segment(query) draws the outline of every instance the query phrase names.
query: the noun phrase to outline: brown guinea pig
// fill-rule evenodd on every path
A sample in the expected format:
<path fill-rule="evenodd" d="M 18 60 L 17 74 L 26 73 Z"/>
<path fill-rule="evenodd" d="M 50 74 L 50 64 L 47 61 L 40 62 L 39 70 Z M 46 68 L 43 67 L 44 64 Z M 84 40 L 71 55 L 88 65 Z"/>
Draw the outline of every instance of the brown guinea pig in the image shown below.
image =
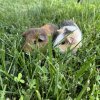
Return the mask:
<path fill-rule="evenodd" d="M 32 50 L 32 46 L 36 46 L 40 48 L 46 46 L 46 45 L 48 42 L 48 37 L 51 36 L 51 38 L 56 31 L 57 31 L 58 27 L 56 25 L 52 24 L 47 24 L 39 28 L 31 28 L 26 31 L 22 34 L 23 36 L 24 38 L 25 36 L 25 42 L 23 46 L 23 50 L 26 52 L 31 52 Z"/>
<path fill-rule="evenodd" d="M 59 34 L 56 38 L 54 42 L 54 47 L 60 48 L 58 49 L 63 53 L 67 51 L 68 49 L 72 50 L 72 53 L 77 53 L 75 52 L 79 49 L 77 48 L 80 48 L 82 44 L 81 39 L 82 41 L 82 33 L 79 28 L 76 24 L 74 24 L 76 23 L 71 20 L 65 20 L 65 21 L 61 23 L 60 29 L 57 30 Z"/>

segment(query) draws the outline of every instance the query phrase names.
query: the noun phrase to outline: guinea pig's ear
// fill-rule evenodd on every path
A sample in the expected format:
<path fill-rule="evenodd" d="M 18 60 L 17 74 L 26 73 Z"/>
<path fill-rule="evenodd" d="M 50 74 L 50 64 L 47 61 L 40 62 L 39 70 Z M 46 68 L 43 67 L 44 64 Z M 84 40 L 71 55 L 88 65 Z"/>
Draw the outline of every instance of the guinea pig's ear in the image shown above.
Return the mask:
<path fill-rule="evenodd" d="M 43 41 L 46 41 L 47 40 L 47 36 L 44 34 L 39 34 L 39 39 Z"/>
<path fill-rule="evenodd" d="M 59 29 L 57 30 L 58 34 L 63 33 L 64 33 L 64 29 Z"/>

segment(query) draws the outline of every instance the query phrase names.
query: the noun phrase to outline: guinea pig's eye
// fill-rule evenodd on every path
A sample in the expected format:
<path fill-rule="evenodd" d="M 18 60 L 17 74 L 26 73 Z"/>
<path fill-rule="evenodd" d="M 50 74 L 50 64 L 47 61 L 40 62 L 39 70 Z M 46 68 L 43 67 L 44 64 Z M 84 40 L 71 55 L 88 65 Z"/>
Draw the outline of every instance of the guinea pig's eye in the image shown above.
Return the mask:
<path fill-rule="evenodd" d="M 38 42 L 43 42 L 43 40 L 39 39 L 38 38 Z"/>
<path fill-rule="evenodd" d="M 65 44 L 65 41 L 64 41 L 60 43 L 63 44 L 61 45 Z"/>
<path fill-rule="evenodd" d="M 36 40 L 34 40 L 34 44 L 36 44 Z"/>

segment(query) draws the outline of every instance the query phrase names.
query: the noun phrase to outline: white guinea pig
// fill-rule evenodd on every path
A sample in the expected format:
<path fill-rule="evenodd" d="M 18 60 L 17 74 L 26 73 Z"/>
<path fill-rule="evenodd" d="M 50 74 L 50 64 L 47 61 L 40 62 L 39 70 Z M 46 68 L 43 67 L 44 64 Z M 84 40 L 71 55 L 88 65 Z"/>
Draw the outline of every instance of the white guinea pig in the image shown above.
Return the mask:
<path fill-rule="evenodd" d="M 55 47 L 59 48 L 62 53 L 66 52 L 68 49 L 68 47 L 71 51 L 72 49 L 73 54 L 74 52 L 75 54 L 79 47 L 80 48 L 82 45 L 82 41 L 81 43 L 82 37 L 82 33 L 79 28 L 74 21 L 70 20 L 65 20 L 65 21 L 61 23 L 60 29 L 57 30 L 57 31 L 59 34 L 54 41 L 54 47 Z"/>

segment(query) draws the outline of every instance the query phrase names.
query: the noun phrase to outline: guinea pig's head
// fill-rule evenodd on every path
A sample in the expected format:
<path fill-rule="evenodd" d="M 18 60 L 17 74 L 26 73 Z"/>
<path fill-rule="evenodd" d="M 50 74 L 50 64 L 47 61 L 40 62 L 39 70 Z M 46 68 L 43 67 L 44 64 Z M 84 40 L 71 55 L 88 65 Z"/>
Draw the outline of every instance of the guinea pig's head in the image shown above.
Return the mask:
<path fill-rule="evenodd" d="M 32 46 L 35 46 L 39 48 L 42 48 L 46 46 L 49 40 L 48 36 L 49 37 L 53 37 L 53 36 L 56 32 L 58 28 L 55 24 L 45 24 L 45 25 L 39 28 L 31 28 L 25 32 L 23 33 L 23 37 L 25 37 L 25 42 L 23 46 L 23 50 L 26 51 L 30 51 L 28 52 L 32 51 Z"/>
<path fill-rule="evenodd" d="M 67 50 L 70 46 L 71 45 L 67 37 L 63 34 L 59 34 L 56 38 L 54 42 L 54 47 L 58 48 L 60 51 L 60 52 L 64 53 L 66 50 L 67 52 Z"/>
<path fill-rule="evenodd" d="M 24 36 L 25 40 L 23 47 L 23 50 L 26 52 L 31 52 L 32 51 L 32 47 L 36 47 L 40 48 L 46 45 L 48 41 L 48 39 L 46 38 L 48 38 L 44 30 L 40 28 L 32 28 L 27 31 L 23 33 L 23 38 Z"/>
<path fill-rule="evenodd" d="M 54 42 L 54 47 L 60 48 L 58 49 L 62 52 L 63 52 L 67 51 L 68 47 L 69 49 L 73 49 L 76 45 L 77 46 L 78 43 L 77 38 L 77 37 L 80 33 L 80 32 L 76 24 L 72 21 L 64 21 L 61 26 L 61 28 L 56 31 L 60 34 L 56 37 L 56 38 Z"/>

